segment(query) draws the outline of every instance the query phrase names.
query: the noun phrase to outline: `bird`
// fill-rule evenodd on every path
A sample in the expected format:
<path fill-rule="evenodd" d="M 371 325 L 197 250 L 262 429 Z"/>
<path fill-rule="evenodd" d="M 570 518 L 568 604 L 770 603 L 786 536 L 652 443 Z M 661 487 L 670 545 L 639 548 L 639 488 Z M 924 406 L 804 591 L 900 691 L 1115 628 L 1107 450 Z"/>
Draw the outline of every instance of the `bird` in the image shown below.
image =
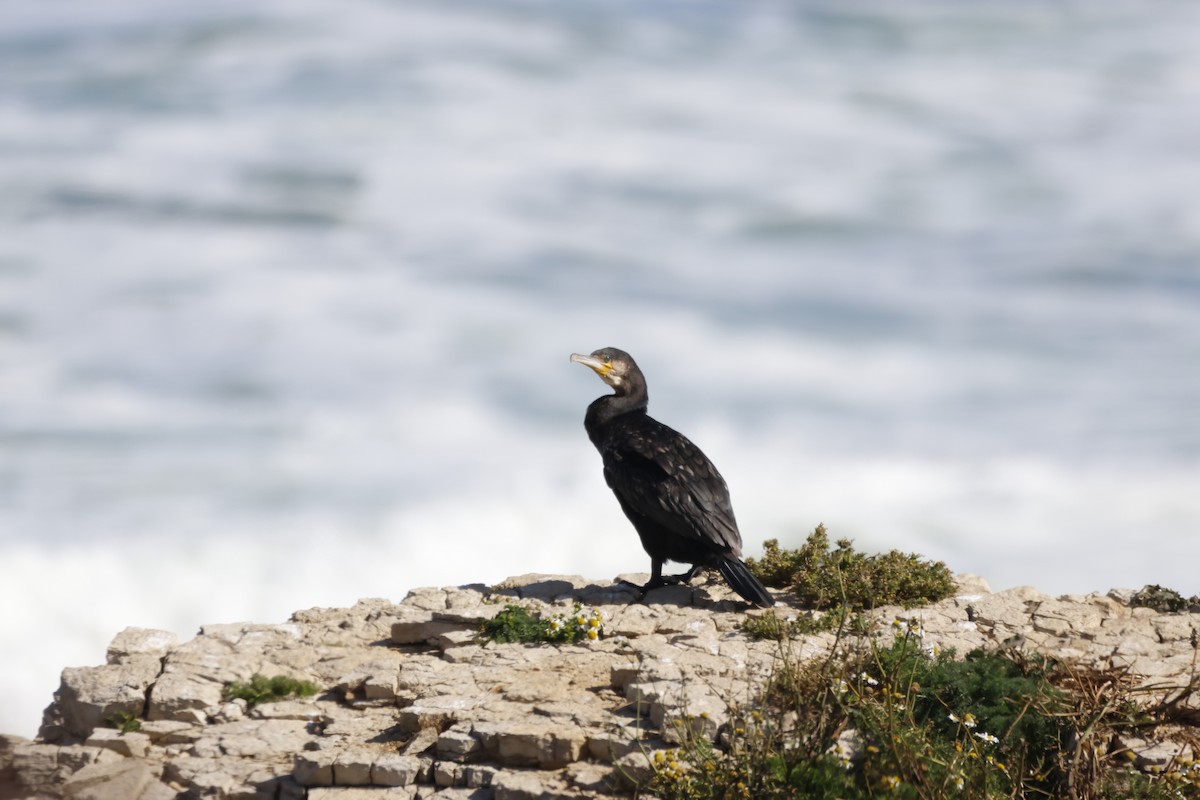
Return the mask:
<path fill-rule="evenodd" d="M 569 361 L 590 367 L 614 392 L 595 399 L 587 408 L 583 424 L 589 438 L 602 457 L 604 477 L 651 559 L 651 579 L 643 585 L 630 584 L 644 593 L 662 586 L 689 582 L 704 566 L 717 569 L 733 590 L 755 606 L 774 607 L 775 601 L 741 558 L 742 543 L 725 480 L 704 453 L 684 435 L 648 415 L 648 392 L 645 377 L 633 358 L 623 350 L 607 346 L 588 355 L 573 353 Z M 663 576 L 662 571 L 666 560 L 691 565 L 687 573 Z"/>

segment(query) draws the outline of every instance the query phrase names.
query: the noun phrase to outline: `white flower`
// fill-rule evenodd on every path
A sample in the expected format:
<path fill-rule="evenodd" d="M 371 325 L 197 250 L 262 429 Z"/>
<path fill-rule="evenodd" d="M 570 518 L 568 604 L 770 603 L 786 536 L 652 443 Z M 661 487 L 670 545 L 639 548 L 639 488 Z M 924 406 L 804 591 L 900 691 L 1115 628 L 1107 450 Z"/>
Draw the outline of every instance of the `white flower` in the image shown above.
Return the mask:
<path fill-rule="evenodd" d="M 978 732 L 973 735 L 985 742 L 991 744 L 995 744 L 999 742 L 999 738 L 985 732 Z"/>

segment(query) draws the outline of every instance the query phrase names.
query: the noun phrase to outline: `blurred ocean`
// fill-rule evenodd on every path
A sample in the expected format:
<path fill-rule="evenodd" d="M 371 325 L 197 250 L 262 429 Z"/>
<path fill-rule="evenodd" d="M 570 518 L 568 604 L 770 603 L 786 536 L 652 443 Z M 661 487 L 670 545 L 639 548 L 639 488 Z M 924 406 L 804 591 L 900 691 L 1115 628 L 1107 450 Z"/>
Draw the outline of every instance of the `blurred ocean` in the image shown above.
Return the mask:
<path fill-rule="evenodd" d="M 297 609 L 403 595 L 414 586 L 487 582 L 534 570 L 605 578 L 649 564 L 605 485 L 581 418 L 603 384 L 567 356 L 612 344 L 631 351 L 649 376 L 652 414 L 688 434 L 716 461 L 729 483 L 750 556 L 771 536 L 796 546 L 819 521 L 865 550 L 912 549 L 1005 587 L 1027 583 L 1056 594 L 1158 583 L 1200 593 L 1200 6 L 1174 2 L 855 3 L 722 0 L 438 1 L 4 0 L 0 10 L 0 615 L 0 731 L 32 735 L 66 665 L 101 664 L 108 640 L 126 625 L 168 628 L 188 639 L 202 622 L 281 621 Z"/>

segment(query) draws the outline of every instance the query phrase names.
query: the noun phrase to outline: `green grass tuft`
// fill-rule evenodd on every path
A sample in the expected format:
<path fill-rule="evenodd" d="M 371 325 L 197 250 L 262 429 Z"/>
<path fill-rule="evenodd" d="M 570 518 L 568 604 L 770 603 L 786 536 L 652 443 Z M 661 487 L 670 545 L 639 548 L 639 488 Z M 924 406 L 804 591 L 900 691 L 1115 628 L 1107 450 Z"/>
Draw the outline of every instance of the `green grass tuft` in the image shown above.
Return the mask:
<path fill-rule="evenodd" d="M 246 682 L 230 682 L 225 685 L 223 696 L 225 700 L 243 699 L 250 709 L 259 704 L 274 702 L 294 697 L 308 697 L 316 694 L 319 690 L 318 686 L 306 680 L 298 680 L 281 674 L 270 678 L 256 673 Z"/>
<path fill-rule="evenodd" d="M 109 725 L 123 733 L 137 732 L 141 730 L 141 721 L 137 714 L 127 711 L 120 711 L 107 718 L 106 721 Z"/>

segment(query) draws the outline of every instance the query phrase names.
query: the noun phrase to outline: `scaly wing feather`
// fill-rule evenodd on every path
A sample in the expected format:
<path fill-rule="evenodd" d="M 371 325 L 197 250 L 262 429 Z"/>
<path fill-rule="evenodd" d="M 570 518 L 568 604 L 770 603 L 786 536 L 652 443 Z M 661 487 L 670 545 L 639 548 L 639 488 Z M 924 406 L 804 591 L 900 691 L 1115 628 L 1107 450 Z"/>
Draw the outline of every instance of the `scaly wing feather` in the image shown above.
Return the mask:
<path fill-rule="evenodd" d="M 608 451 L 605 466 L 606 481 L 626 506 L 679 536 L 709 545 L 715 551 L 740 557 L 741 541 L 725 482 L 710 460 L 689 440 L 666 426 L 648 417 L 643 417 L 644 422 Z"/>

